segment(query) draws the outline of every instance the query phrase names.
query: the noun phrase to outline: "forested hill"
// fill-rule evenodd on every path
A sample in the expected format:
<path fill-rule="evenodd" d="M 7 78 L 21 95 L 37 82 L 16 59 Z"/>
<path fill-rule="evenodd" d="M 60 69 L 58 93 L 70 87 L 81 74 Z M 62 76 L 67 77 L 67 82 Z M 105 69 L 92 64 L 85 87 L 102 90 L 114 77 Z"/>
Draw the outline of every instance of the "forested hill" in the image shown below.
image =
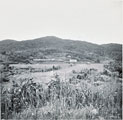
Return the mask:
<path fill-rule="evenodd" d="M 80 60 L 85 58 L 89 59 L 98 57 L 102 56 L 101 57 L 109 56 L 108 57 L 116 59 L 121 60 L 122 52 L 122 45 L 120 44 L 109 44 L 101 45 L 93 44 L 88 42 L 82 41 L 63 39 L 57 37 L 51 36 L 46 36 L 48 37 L 37 38 L 37 39 L 21 41 L 11 40 L 6 40 L 0 41 L 0 53 L 5 54 L 3 53 L 8 52 L 14 54 L 14 55 L 18 53 L 20 54 L 22 52 L 24 57 L 28 57 L 31 56 L 37 58 L 52 57 L 50 56 L 55 57 L 71 55 L 74 58 L 76 58 Z M 11 56 L 12 58 L 12 55 Z"/>

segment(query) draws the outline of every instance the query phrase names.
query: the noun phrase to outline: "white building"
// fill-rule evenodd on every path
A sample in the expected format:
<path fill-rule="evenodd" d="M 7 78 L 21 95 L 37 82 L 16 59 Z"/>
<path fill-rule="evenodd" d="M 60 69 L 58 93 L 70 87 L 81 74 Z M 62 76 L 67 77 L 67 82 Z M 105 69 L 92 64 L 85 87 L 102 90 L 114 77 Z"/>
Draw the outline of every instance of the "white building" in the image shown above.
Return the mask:
<path fill-rule="evenodd" d="M 72 63 L 77 63 L 77 60 L 75 59 L 70 59 L 69 62 Z"/>

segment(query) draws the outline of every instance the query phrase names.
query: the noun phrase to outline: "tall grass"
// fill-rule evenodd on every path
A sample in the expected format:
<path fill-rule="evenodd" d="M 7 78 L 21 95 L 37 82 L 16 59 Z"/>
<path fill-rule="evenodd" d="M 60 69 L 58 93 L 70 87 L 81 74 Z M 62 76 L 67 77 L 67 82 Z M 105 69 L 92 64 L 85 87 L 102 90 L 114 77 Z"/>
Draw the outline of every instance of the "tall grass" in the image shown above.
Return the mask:
<path fill-rule="evenodd" d="M 84 70 L 78 73 L 73 73 L 76 77 L 74 77 L 73 81 L 79 81 L 73 83 L 69 80 L 64 82 L 64 81 L 60 79 L 58 75 L 55 76 L 55 80 L 52 80 L 46 87 L 42 84 L 38 83 L 35 83 L 33 79 L 27 79 L 21 80 L 21 83 L 19 83 L 13 82 L 13 85 L 11 89 L 6 89 L 2 86 L 2 92 L 1 109 L 2 113 L 1 115 L 2 119 L 44 119 L 50 119 L 54 120 L 65 119 L 69 120 L 72 119 L 105 119 L 121 119 L 122 117 L 122 89 L 121 84 L 117 83 L 115 79 L 116 78 L 112 78 L 111 82 L 108 83 L 104 82 L 102 86 L 96 86 L 93 84 L 95 78 L 97 74 L 98 76 L 96 69 L 95 71 L 94 69 L 95 73 L 90 70 Z M 78 75 L 82 76 L 82 77 L 77 78 Z M 83 74 L 83 72 L 87 74 L 83 76 Z"/>

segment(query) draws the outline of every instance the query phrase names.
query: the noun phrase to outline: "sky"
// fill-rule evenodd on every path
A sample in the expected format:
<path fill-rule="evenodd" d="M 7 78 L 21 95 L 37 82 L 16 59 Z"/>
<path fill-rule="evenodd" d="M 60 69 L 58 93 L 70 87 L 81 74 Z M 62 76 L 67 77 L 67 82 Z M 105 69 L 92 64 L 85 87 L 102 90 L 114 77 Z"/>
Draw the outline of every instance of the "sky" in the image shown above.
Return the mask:
<path fill-rule="evenodd" d="M 0 40 L 9 39 L 14 39 L 19 41 L 22 40 L 26 40 L 47 36 L 56 36 L 61 38 L 86 41 L 99 44 L 114 43 L 122 43 L 123 39 L 123 26 L 122 22 L 123 12 L 123 0 L 0 0 Z"/>

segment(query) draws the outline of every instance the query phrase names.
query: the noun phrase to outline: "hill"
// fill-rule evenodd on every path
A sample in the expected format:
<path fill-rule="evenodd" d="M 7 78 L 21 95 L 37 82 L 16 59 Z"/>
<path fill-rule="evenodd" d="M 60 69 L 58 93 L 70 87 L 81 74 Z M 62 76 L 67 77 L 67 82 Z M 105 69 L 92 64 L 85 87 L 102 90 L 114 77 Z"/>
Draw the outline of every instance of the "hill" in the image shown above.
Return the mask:
<path fill-rule="evenodd" d="M 121 60 L 122 52 L 122 45 L 118 44 L 109 44 L 101 45 L 93 44 L 88 42 L 82 41 L 63 39 L 57 37 L 51 36 L 46 36 L 48 37 L 44 37 L 31 40 L 20 41 L 10 40 L 6 40 L 0 41 L 0 53 L 5 54 L 5 52 L 9 54 L 9 56 L 8 54 L 10 60 L 14 60 L 15 58 L 22 59 L 29 59 L 30 57 L 37 58 L 60 58 L 64 59 L 68 56 L 71 56 L 71 58 L 75 58 L 79 60 L 93 60 L 102 59 L 105 57 Z"/>

